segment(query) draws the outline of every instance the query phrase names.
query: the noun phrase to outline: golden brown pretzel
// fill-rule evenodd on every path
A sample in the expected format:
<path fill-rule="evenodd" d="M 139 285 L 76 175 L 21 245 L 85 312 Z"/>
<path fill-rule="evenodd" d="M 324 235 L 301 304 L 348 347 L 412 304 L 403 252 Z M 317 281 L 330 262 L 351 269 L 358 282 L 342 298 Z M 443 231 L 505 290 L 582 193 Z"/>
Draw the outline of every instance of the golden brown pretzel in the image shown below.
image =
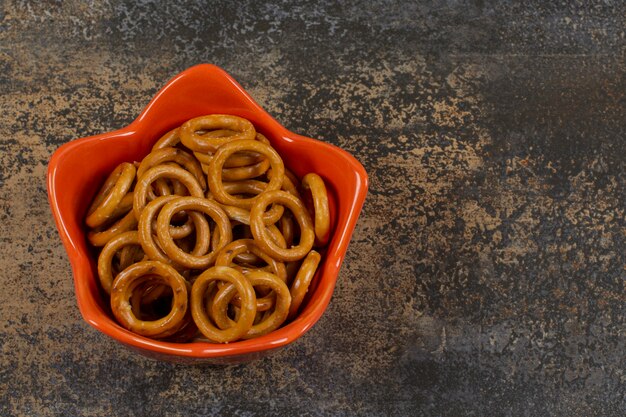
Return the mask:
<path fill-rule="evenodd" d="M 159 318 L 157 314 L 152 309 L 153 305 L 157 303 L 160 298 L 171 297 L 172 293 L 171 289 L 169 286 L 158 283 L 157 277 L 151 276 L 145 276 L 145 281 L 136 287 L 130 299 L 130 303 L 134 315 L 141 320 L 153 320 Z"/>
<path fill-rule="evenodd" d="M 230 221 L 227 215 L 218 203 L 214 201 L 196 197 L 177 197 L 167 202 L 161 210 L 158 216 L 156 230 L 160 245 L 163 250 L 175 263 L 188 268 L 197 269 L 203 269 L 207 268 L 213 264 L 219 250 L 232 241 L 232 230 Z M 219 233 L 219 242 L 216 248 L 209 252 L 201 255 L 191 254 L 182 251 L 175 243 L 171 235 L 169 234 L 170 222 L 173 215 L 182 211 L 196 211 L 201 212 L 211 217 L 216 224 L 216 231 L 213 233 Z M 211 241 L 208 237 L 207 243 Z"/>
<path fill-rule="evenodd" d="M 111 215 L 110 221 L 118 219 L 125 215 L 130 211 L 132 211 L 133 202 L 133 198 L 134 192 L 129 190 L 119 203 Z"/>
<path fill-rule="evenodd" d="M 287 281 L 288 285 L 291 285 L 295 279 L 296 276 L 302 263 L 302 259 L 298 261 L 289 262 L 285 263 L 285 264 L 287 275 Z"/>
<path fill-rule="evenodd" d="M 110 294 L 112 285 L 114 280 L 114 275 L 112 262 L 115 254 L 124 247 L 130 245 L 140 245 L 137 231 L 129 231 L 117 235 L 110 240 L 108 242 L 103 248 L 98 258 L 98 276 L 102 287 L 108 295 Z"/>
<path fill-rule="evenodd" d="M 221 250 L 216 258 L 215 265 L 233 267 L 246 275 L 255 270 L 267 270 L 279 277 L 282 281 L 286 282 L 287 276 L 284 263 L 275 260 L 261 250 L 253 239 L 241 239 L 232 242 Z M 268 266 L 265 267 L 254 267 L 237 265 L 236 261 L 240 256 L 247 254 L 251 254 L 260 259 Z M 260 298 L 257 295 L 257 311 L 264 311 L 273 307 L 276 294 L 270 293 Z M 234 297 L 231 301 L 235 306 L 240 307 L 240 301 L 238 297 Z"/>
<path fill-rule="evenodd" d="M 165 337 L 173 334 L 181 328 L 184 323 L 184 319 L 188 306 L 188 291 L 186 281 L 175 269 L 168 265 L 157 261 L 143 261 L 132 265 L 120 273 L 115 280 L 111 292 L 111 307 L 114 315 L 120 324 L 129 330 L 141 335 L 149 337 Z M 136 288 L 148 280 L 171 287 L 173 295 L 172 308 L 166 316 L 157 320 L 145 321 L 138 319 L 133 312 L 129 301 Z"/>
<path fill-rule="evenodd" d="M 270 332 L 278 328 L 287 318 L 291 301 L 291 296 L 288 288 L 284 282 L 274 274 L 263 271 L 251 271 L 246 277 L 253 287 L 261 286 L 271 288 L 276 298 L 274 304 L 274 308 L 269 315 L 259 323 L 251 326 L 250 330 L 240 337 L 247 339 L 261 336 Z M 226 311 L 229 303 L 235 295 L 235 287 L 231 286 L 223 286 L 216 294 L 212 304 L 212 314 L 218 326 L 224 329 L 228 329 L 236 323 L 227 316 Z"/>
<path fill-rule="evenodd" d="M 246 166 L 253 165 L 263 160 L 263 156 L 253 152 L 239 152 L 232 155 L 227 160 L 224 164 L 224 168 L 234 168 Z M 203 153 L 199 152 L 194 152 L 194 155 L 203 167 L 203 171 L 206 173 L 208 170 L 208 166 L 213 156 L 212 154 Z"/>
<path fill-rule="evenodd" d="M 180 167 L 169 165 L 158 165 L 147 170 L 142 177 L 138 179 L 134 192 L 133 210 L 137 219 L 139 219 L 142 211 L 147 202 L 148 188 L 154 181 L 160 178 L 172 178 L 181 182 L 187 189 L 192 196 L 199 197 L 205 196 L 201 187 L 193 175 L 184 169 Z"/>
<path fill-rule="evenodd" d="M 321 259 L 321 255 L 313 249 L 306 257 L 302 263 L 292 284 L 291 285 L 290 291 L 292 299 L 291 305 L 289 309 L 289 320 L 293 319 L 297 314 L 301 304 L 309 288 L 311 282 L 314 276 Z"/>
<path fill-rule="evenodd" d="M 235 264 L 236 257 L 241 254 L 246 253 L 251 253 L 262 259 L 270 268 L 272 272 L 285 282 L 287 277 L 284 263 L 277 261 L 264 252 L 253 239 L 241 239 L 232 242 L 223 248 L 218 254 L 215 261 L 215 266 L 228 266 L 239 270 L 245 274 L 251 271 L 252 269 L 248 267 L 243 267 Z"/>
<path fill-rule="evenodd" d="M 279 229 L 281 233 L 284 238 L 286 245 L 285 247 L 291 247 L 295 239 L 296 232 L 294 223 L 293 218 L 288 212 L 279 219 Z"/>
<path fill-rule="evenodd" d="M 267 183 L 262 181 L 251 179 L 248 179 L 240 181 L 224 181 L 223 186 L 225 190 L 228 194 L 240 194 L 257 195 L 265 191 L 267 187 Z"/>
<path fill-rule="evenodd" d="M 255 240 L 261 249 L 276 259 L 283 261 L 293 261 L 304 258 L 311 249 L 315 238 L 312 220 L 306 208 L 302 202 L 291 194 L 284 191 L 270 191 L 260 195 L 251 210 L 250 219 L 250 226 Z M 263 214 L 268 206 L 273 203 L 280 204 L 290 209 L 300 228 L 300 237 L 298 245 L 288 248 L 281 248 L 268 236 L 265 224 L 263 221 Z"/>
<path fill-rule="evenodd" d="M 118 253 L 119 255 L 119 269 L 120 271 L 126 268 L 134 263 L 138 262 L 142 260 L 147 260 L 143 251 L 140 245 L 127 245 L 120 249 Z"/>
<path fill-rule="evenodd" d="M 243 208 L 235 207 L 236 206 L 221 205 L 226 212 L 230 219 L 246 225 L 250 225 L 250 211 Z M 283 211 L 283 207 L 279 205 L 274 205 L 271 209 L 263 214 L 263 220 L 265 224 L 270 225 L 274 224 L 282 217 Z"/>
<path fill-rule="evenodd" d="M 273 224 L 266 227 L 266 231 L 272 242 L 273 242 L 280 248 L 288 248 L 286 241 L 279 228 L 274 224 Z"/>
<path fill-rule="evenodd" d="M 264 156 L 254 152 L 239 152 L 232 155 L 228 158 L 224 164 L 224 168 L 233 168 L 253 165 L 264 160 Z M 211 163 L 208 160 L 207 164 Z"/>
<path fill-rule="evenodd" d="M 88 239 L 93 246 L 103 246 L 114 237 L 120 234 L 134 229 L 137 225 L 137 221 L 132 210 L 130 210 L 124 217 L 113 224 L 112 226 L 105 230 L 93 230 L 88 233 Z"/>
<path fill-rule="evenodd" d="M 314 173 L 308 173 L 302 180 L 302 185 L 305 190 L 310 190 L 313 200 L 315 220 L 314 224 L 316 239 L 315 245 L 322 246 L 328 242 L 330 226 L 330 218 L 327 191 L 324 182 L 320 176 Z"/>
<path fill-rule="evenodd" d="M 300 194 L 298 190 L 297 185 L 300 181 L 294 182 L 292 178 L 295 178 L 294 174 L 292 173 L 285 167 L 284 175 L 283 178 L 283 182 L 281 186 L 281 189 L 290 193 L 296 197 L 300 199 Z M 272 177 L 272 171 L 270 168 L 267 172 L 268 179 Z"/>
<path fill-rule="evenodd" d="M 141 178 L 146 171 L 156 165 L 173 162 L 184 168 L 192 174 L 197 180 L 203 191 L 206 190 L 206 181 L 200 165 L 196 159 L 188 153 L 180 149 L 172 147 L 165 147 L 154 150 L 143 159 L 137 169 L 137 177 Z"/>
<path fill-rule="evenodd" d="M 171 130 L 166 133 L 153 145 L 152 149 L 153 151 L 159 149 L 167 147 L 174 147 L 180 143 L 180 130 L 178 127 Z"/>
<path fill-rule="evenodd" d="M 222 145 L 231 141 L 240 140 L 254 140 L 256 133 L 254 126 L 248 120 L 232 115 L 227 115 L 213 114 L 192 119 L 184 123 L 180 128 L 180 137 L 183 144 L 194 152 L 213 153 Z M 219 135 L 210 135 L 211 132 L 216 130 L 229 130 L 236 133 L 227 136 L 222 133 Z M 197 132 L 209 132 L 202 135 Z"/>
<path fill-rule="evenodd" d="M 133 314 L 140 320 L 147 321 L 152 321 L 161 317 L 162 313 L 155 310 L 155 306 L 167 304 L 171 304 L 172 290 L 169 286 L 158 283 L 158 277 L 146 277 L 146 281 L 137 286 L 130 299 Z M 198 330 L 191 315 L 191 309 L 188 307 L 184 317 L 180 325 L 170 330 L 153 337 L 155 338 L 165 340 L 169 342 L 183 343 L 188 341 L 196 335 Z M 188 296 L 191 291 L 191 284 L 186 281 Z"/>
<path fill-rule="evenodd" d="M 172 194 L 169 184 L 165 178 L 159 178 L 154 181 L 148 189 L 148 200 L 151 200 L 159 196 L 164 196 Z"/>
<path fill-rule="evenodd" d="M 123 162 L 114 169 L 105 182 L 94 199 L 92 205 L 89 207 L 87 216 L 85 221 L 88 226 L 93 228 L 101 225 L 109 220 L 124 197 L 128 192 L 135 178 L 136 170 L 134 164 Z"/>
<path fill-rule="evenodd" d="M 277 190 L 282 186 L 284 171 L 284 166 L 282 160 L 276 151 L 268 145 L 258 141 L 252 140 L 240 140 L 227 143 L 221 146 L 215 154 L 209 166 L 208 181 L 210 190 L 214 199 L 223 204 L 249 209 L 260 196 L 272 190 Z M 274 173 L 263 191 L 259 194 L 250 198 L 237 198 L 228 193 L 225 189 L 222 180 L 222 169 L 225 161 L 233 154 L 240 151 L 253 151 L 264 155 L 269 161 Z"/>
<path fill-rule="evenodd" d="M 256 313 L 256 298 L 254 290 L 251 284 L 246 277 L 235 269 L 223 266 L 215 266 L 210 268 L 197 277 L 192 287 L 191 296 L 190 300 L 193 319 L 201 333 L 207 338 L 212 341 L 220 343 L 226 343 L 234 341 L 240 338 L 251 329 Z M 205 298 L 210 282 L 223 281 L 232 284 L 242 301 L 242 305 L 238 319 L 233 326 L 223 330 L 216 327 L 211 321 L 206 311 Z"/>
<path fill-rule="evenodd" d="M 250 195 L 258 195 L 267 189 L 267 183 L 258 180 L 248 179 L 249 180 L 223 182 L 224 190 L 231 195 L 241 194 Z M 222 205 L 229 215 L 231 219 L 238 221 L 249 226 L 249 209 L 234 206 Z M 272 205 L 271 209 L 264 214 L 264 222 L 269 225 L 276 223 L 283 216 L 284 208 L 280 205 Z M 211 197 L 209 190 L 208 197 Z"/>
<path fill-rule="evenodd" d="M 270 167 L 270 163 L 268 159 L 262 159 L 261 161 L 251 165 L 236 167 L 228 168 L 224 167 L 222 172 L 222 176 L 223 180 L 228 181 L 238 181 L 255 178 L 260 176 L 264 174 Z"/>
<path fill-rule="evenodd" d="M 174 196 L 163 196 L 157 198 L 149 203 L 142 211 L 138 224 L 138 237 L 144 252 L 148 255 L 150 259 L 157 260 L 179 267 L 176 263 L 165 254 L 161 248 L 160 244 L 155 241 L 154 236 L 157 232 L 156 217 L 165 204 L 182 197 Z M 210 240 L 210 232 L 209 225 L 204 216 L 200 213 L 188 213 L 194 224 L 194 229 L 196 233 L 196 244 L 191 254 L 197 255 L 201 255 L 207 252 Z M 170 225 L 168 229 L 169 236 L 174 239 L 173 233 L 174 227 Z"/>
<path fill-rule="evenodd" d="M 138 162 L 118 166 L 105 182 L 91 206 L 85 220 L 90 228 L 88 237 L 93 246 L 103 246 L 98 262 L 98 273 L 105 291 L 110 293 L 120 283 L 120 289 L 109 298 L 117 321 L 128 329 L 144 336 L 171 342 L 186 342 L 202 333 L 201 340 L 223 343 L 260 336 L 274 330 L 296 316 L 320 261 L 320 255 L 310 248 L 326 243 L 329 235 L 328 196 L 322 178 L 312 173 L 301 180 L 288 170 L 268 139 L 256 130 L 249 121 L 236 116 L 210 115 L 193 119 L 161 136 L 148 155 Z M 187 310 L 179 320 L 162 325 L 177 307 L 176 291 L 167 279 L 177 281 L 181 277 L 187 288 Z M 161 267 L 160 272 L 141 266 L 151 262 Z M 167 316 L 162 316 L 170 304 L 174 307 Z"/>
<path fill-rule="evenodd" d="M 232 155 L 228 158 L 224 164 L 224 169 L 230 168 L 247 167 L 258 163 L 264 160 L 263 156 L 256 154 L 252 152 L 239 152 Z M 210 162 L 213 157 L 213 154 L 204 154 L 196 152 L 194 154 L 200 163 L 203 171 L 205 174 L 208 173 L 208 169 Z"/>

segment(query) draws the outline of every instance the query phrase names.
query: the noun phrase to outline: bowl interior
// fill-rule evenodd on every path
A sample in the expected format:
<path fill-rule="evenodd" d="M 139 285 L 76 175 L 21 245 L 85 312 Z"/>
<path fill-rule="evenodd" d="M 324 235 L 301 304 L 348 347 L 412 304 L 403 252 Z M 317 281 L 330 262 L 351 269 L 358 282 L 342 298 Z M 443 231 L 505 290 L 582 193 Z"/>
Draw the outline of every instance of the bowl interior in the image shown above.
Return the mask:
<path fill-rule="evenodd" d="M 159 92 L 142 113 L 131 125 L 118 131 L 72 141 L 55 152 L 49 164 L 48 183 L 49 199 L 58 228 L 73 268 L 77 300 L 82 314 L 90 324 L 119 341 L 136 348 L 164 354 L 198 357 L 223 356 L 254 352 L 277 347 L 290 342 L 304 333 L 318 320 L 330 300 L 340 266 L 366 193 L 367 177 L 361 165 L 350 155 L 334 146 L 289 132 L 258 106 L 242 88 L 222 70 L 212 65 L 200 65 L 187 70 L 173 79 Z M 141 161 L 161 135 L 191 118 L 210 113 L 233 114 L 249 119 L 261 133 L 265 134 L 283 158 L 287 167 L 300 177 L 309 172 L 316 172 L 324 178 L 328 188 L 331 213 L 331 239 L 301 312 L 295 320 L 278 330 L 260 338 L 223 345 L 199 342 L 179 344 L 156 341 L 136 335 L 119 326 L 110 316 L 97 282 L 96 260 L 86 242 L 86 229 L 83 222 L 86 209 L 106 176 L 120 161 Z"/>

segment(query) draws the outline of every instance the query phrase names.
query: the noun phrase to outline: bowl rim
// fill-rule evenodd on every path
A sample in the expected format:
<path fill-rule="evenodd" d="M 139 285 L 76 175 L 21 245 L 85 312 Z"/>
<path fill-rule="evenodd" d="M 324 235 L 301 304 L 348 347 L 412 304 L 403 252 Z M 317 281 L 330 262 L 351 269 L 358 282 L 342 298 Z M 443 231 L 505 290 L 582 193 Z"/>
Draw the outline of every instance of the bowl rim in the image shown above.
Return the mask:
<path fill-rule="evenodd" d="M 212 64 L 200 64 L 191 67 L 171 78 L 153 97 L 136 119 L 121 129 L 72 140 L 62 145 L 53 153 L 48 164 L 47 179 L 48 199 L 61 240 L 66 250 L 71 266 L 77 304 L 84 320 L 99 331 L 130 347 L 158 354 L 197 358 L 214 358 L 247 354 L 275 349 L 288 344 L 305 334 L 319 320 L 329 304 L 347 248 L 365 199 L 368 187 L 368 175 L 359 161 L 346 151 L 331 144 L 297 134 L 285 128 L 268 113 L 224 70 Z M 108 138 L 135 134 L 154 107 L 170 89 L 175 89 L 178 82 L 193 74 L 197 74 L 212 77 L 227 83 L 246 103 L 249 110 L 271 127 L 272 131 L 286 138 L 316 142 L 316 146 L 321 146 L 338 155 L 349 165 L 356 177 L 356 192 L 350 196 L 351 206 L 348 210 L 348 219 L 344 227 L 336 232 L 341 232 L 336 252 L 340 254 L 337 264 L 337 273 L 329 285 L 317 289 L 320 294 L 316 295 L 314 308 L 310 309 L 306 315 L 301 314 L 289 324 L 261 337 L 227 344 L 216 344 L 207 342 L 177 343 L 153 340 L 128 331 L 110 319 L 102 321 L 102 314 L 91 303 L 89 280 L 79 278 L 92 269 L 88 255 L 83 253 L 72 238 L 65 224 L 64 215 L 59 206 L 57 198 L 60 191 L 56 179 L 56 172 L 62 164 L 64 158 L 87 143 L 104 140 Z"/>

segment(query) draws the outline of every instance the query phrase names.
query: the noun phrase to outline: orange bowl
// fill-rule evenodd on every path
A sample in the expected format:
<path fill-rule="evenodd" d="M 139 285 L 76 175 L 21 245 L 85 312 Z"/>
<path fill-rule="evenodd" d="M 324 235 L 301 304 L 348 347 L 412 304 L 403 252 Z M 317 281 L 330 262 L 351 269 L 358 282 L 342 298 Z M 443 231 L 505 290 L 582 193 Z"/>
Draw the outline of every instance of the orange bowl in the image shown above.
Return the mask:
<path fill-rule="evenodd" d="M 288 131 L 260 107 L 233 78 L 216 66 L 204 64 L 190 68 L 173 78 L 152 100 L 136 120 L 126 127 L 116 131 L 75 140 L 63 145 L 52 155 L 48 168 L 48 195 L 55 221 L 72 266 L 77 302 L 82 315 L 90 325 L 123 344 L 149 357 L 177 362 L 237 363 L 260 357 L 292 342 L 309 330 L 319 319 L 329 304 L 343 259 L 367 192 L 368 180 L 363 166 L 351 155 L 335 146 Z M 100 291 L 96 270 L 96 260 L 87 243 L 84 218 L 87 207 L 105 177 L 121 162 L 140 160 L 148 154 L 153 144 L 162 134 L 192 118 L 211 113 L 232 114 L 247 118 L 267 137 L 283 158 L 287 167 L 300 177 L 309 172 L 316 172 L 324 178 L 328 189 L 332 223 L 331 238 L 324 257 L 298 317 L 274 332 L 258 338 L 226 344 L 215 344 L 206 342 L 174 343 L 154 340 L 132 333 L 115 322 Z"/>

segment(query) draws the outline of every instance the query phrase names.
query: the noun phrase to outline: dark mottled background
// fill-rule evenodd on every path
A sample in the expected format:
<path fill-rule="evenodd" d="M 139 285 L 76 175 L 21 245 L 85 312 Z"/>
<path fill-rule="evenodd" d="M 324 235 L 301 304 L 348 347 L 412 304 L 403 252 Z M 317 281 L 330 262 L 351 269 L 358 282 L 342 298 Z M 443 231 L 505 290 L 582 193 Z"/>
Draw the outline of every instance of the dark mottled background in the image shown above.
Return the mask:
<path fill-rule="evenodd" d="M 524 2 L 442 0 L 418 3 L 406 1 L 220 2 L 180 5 L 162 1 L 22 1 L 0 2 L 0 284 L 0 416 L 323 415 L 623 416 L 626 412 L 626 173 L 626 111 L 626 7 L 619 1 Z M 169 78 L 191 65 L 207 61 L 225 68 L 273 115 L 289 129 L 339 145 L 355 155 L 370 173 L 371 189 L 328 311 L 310 333 L 273 357 L 242 366 L 224 368 L 180 366 L 149 361 L 126 350 L 83 323 L 75 303 L 69 264 L 56 232 L 47 203 L 45 180 L 47 160 L 57 147 L 75 138 L 113 130 L 130 122 Z"/>

